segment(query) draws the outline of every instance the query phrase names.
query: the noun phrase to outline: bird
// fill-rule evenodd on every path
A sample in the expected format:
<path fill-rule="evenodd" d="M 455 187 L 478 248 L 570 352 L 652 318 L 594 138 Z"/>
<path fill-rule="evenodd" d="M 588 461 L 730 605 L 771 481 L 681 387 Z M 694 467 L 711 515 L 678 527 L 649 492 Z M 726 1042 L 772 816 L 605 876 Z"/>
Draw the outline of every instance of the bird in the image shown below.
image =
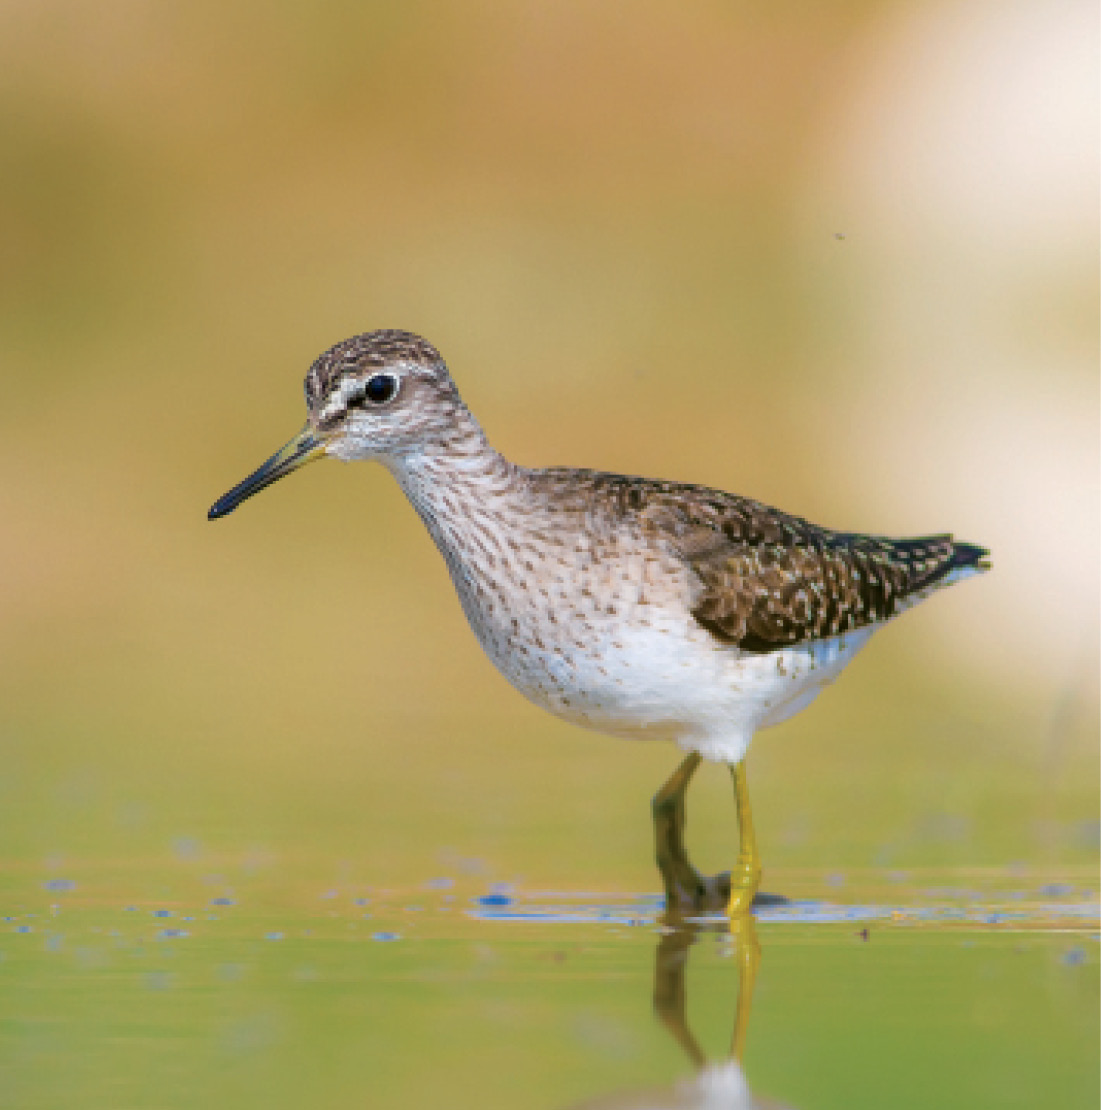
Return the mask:
<path fill-rule="evenodd" d="M 681 849 L 686 789 L 702 761 L 727 764 L 732 778 L 739 843 L 737 860 L 721 886 L 727 917 L 734 923 L 749 913 L 763 874 L 746 783 L 745 756 L 753 734 L 806 708 L 883 625 L 938 590 L 989 568 L 988 550 L 944 534 L 902 539 L 831 530 L 754 500 L 698 485 L 567 467 L 527 468 L 496 451 L 465 404 L 437 347 L 408 330 L 382 329 L 357 335 L 333 345 L 314 361 L 305 377 L 306 423 L 298 435 L 212 505 L 207 518 L 219 519 L 274 482 L 319 458 L 378 461 L 392 473 L 440 551 L 468 623 L 484 651 L 510 684 L 534 703 L 568 722 L 621 738 L 671 740 L 683 753 L 682 761 L 652 800 L 667 898 L 713 901 L 716 887 L 700 877 Z"/>

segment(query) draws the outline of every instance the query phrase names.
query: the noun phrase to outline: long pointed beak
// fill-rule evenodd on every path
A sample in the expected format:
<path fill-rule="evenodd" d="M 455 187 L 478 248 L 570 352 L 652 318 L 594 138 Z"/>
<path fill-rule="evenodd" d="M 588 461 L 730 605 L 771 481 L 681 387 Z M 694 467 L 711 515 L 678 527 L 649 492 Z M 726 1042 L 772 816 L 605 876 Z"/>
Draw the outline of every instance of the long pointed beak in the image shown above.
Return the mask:
<path fill-rule="evenodd" d="M 325 440 L 318 436 L 308 425 L 302 431 L 249 476 L 216 501 L 208 513 L 208 519 L 213 520 L 227 515 L 245 500 L 276 481 L 324 454 Z"/>

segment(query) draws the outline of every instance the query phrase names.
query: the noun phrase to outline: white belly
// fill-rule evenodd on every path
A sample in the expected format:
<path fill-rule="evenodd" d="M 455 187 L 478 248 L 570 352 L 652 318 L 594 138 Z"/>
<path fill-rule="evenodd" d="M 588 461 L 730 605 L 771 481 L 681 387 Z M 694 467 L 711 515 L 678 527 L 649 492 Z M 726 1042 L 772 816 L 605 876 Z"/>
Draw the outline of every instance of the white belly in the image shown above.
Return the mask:
<path fill-rule="evenodd" d="M 481 522 L 481 541 L 495 552 L 489 567 L 457 557 L 459 538 L 440 525 L 438 538 L 469 623 L 490 659 L 514 687 L 541 707 L 574 724 L 621 737 L 670 740 L 715 761 L 739 762 L 755 730 L 780 721 L 807 705 L 838 674 L 870 636 L 875 626 L 834 638 L 762 654 L 749 654 L 719 641 L 692 617 L 693 579 L 683 563 L 629 535 L 619 547 L 597 560 L 583 531 L 559 550 L 545 537 L 506 536 L 489 520 Z"/>
<path fill-rule="evenodd" d="M 709 760 L 736 762 L 743 757 L 755 730 L 778 723 L 807 706 L 867 641 L 877 625 L 844 635 L 764 654 L 749 654 L 719 642 L 692 618 L 655 611 L 632 623 L 610 620 L 570 621 L 560 634 L 544 625 L 536 636 L 525 635 L 521 624 L 504 637 L 483 626 L 475 629 L 487 653 L 511 684 L 535 703 L 569 722 L 623 738 L 672 740 L 686 751 L 698 751 Z"/>

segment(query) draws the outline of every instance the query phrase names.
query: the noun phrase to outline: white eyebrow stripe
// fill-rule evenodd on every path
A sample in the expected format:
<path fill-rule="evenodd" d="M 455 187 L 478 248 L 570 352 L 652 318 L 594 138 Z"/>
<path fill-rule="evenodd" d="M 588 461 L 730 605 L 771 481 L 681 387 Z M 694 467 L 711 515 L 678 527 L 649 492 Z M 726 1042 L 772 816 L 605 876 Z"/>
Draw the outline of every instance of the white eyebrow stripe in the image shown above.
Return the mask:
<path fill-rule="evenodd" d="M 348 408 L 349 402 L 364 395 L 365 383 L 356 377 L 347 377 L 342 380 L 337 388 L 330 396 L 328 401 L 320 414 L 320 419 L 327 420 Z"/>

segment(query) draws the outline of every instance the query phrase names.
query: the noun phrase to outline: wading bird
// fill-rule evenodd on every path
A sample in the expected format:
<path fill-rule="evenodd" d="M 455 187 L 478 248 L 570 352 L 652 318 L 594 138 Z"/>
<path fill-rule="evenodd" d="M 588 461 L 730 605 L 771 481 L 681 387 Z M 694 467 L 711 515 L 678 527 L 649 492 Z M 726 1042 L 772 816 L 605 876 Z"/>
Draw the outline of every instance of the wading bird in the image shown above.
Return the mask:
<path fill-rule="evenodd" d="M 379 461 L 390 470 L 425 524 L 445 561 L 465 614 L 482 647 L 508 681 L 531 700 L 565 720 L 614 736 L 673 740 L 686 756 L 653 801 L 661 865 L 669 900 L 690 906 L 714 901 L 717 881 L 701 878 L 683 852 L 684 793 L 702 759 L 727 763 L 732 773 L 740 837 L 738 862 L 719 882 L 732 921 L 749 909 L 761 878 L 743 762 L 752 734 L 805 708 L 835 678 L 879 627 L 931 593 L 988 567 L 985 549 L 941 535 L 900 540 L 828 530 L 749 499 L 694 485 L 578 469 L 520 467 L 495 451 L 461 398 L 438 350 L 411 332 L 382 329 L 339 342 L 315 360 L 305 379 L 308 419 L 301 433 L 210 508 L 209 518 L 221 517 L 276 480 L 320 456 Z"/>

